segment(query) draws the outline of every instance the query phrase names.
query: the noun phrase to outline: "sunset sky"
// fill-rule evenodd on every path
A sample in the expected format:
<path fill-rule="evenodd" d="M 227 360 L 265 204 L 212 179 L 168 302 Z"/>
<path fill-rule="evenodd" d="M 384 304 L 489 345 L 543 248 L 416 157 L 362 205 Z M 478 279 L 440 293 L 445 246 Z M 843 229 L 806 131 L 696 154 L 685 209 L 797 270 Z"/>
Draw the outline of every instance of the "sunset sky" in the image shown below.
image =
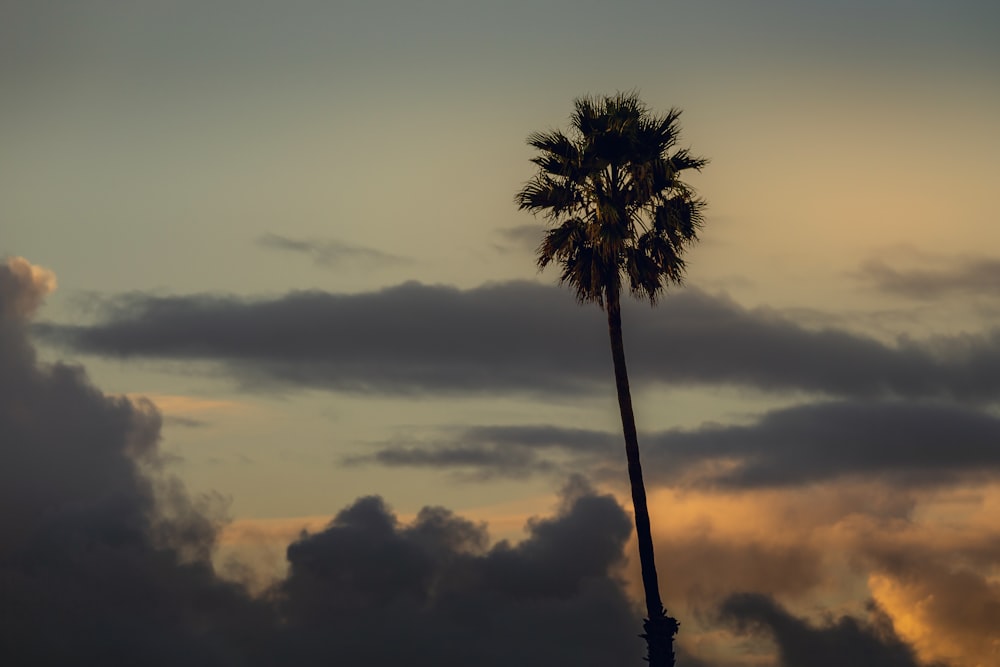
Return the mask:
<path fill-rule="evenodd" d="M 110 1 L 72 3 L 0 2 L 0 259 L 0 507 L 0 598 L 46 600 L 18 578 L 69 508 L 96 507 L 116 488 L 140 509 L 144 549 L 176 552 L 178 565 L 134 570 L 173 583 L 183 562 L 216 563 L 183 590 L 239 579 L 261 598 L 232 592 L 249 635 L 271 613 L 295 619 L 302 660 L 349 655 L 361 631 L 316 643 L 304 640 L 316 619 L 340 618 L 318 599 L 314 556 L 347 569 L 385 554 L 352 548 L 352 533 L 386 522 L 398 544 L 420 544 L 434 525 L 508 598 L 480 613 L 516 637 L 495 664 L 534 664 L 526 656 L 563 656 L 527 620 L 622 635 L 587 648 L 577 665 L 639 657 L 635 545 L 620 520 L 631 513 L 605 318 L 534 268 L 534 249 L 545 225 L 515 206 L 513 196 L 533 173 L 528 133 L 566 126 L 574 97 L 635 90 L 654 111 L 683 108 L 681 144 L 712 161 L 689 181 L 709 203 L 700 242 L 689 254 L 687 282 L 658 304 L 625 303 L 624 327 L 665 605 L 681 622 L 682 667 L 821 666 L 873 655 L 874 666 L 1000 666 L 1000 95 L 1000 5 L 990 1 L 797 0 L 413 2 Z M 293 643 L 286 635 L 258 651 L 227 630 L 227 651 L 273 657 Z M 429 556 L 467 605 L 485 605 L 478 589 Z M 450 636 L 444 612 L 427 612 L 414 643 Z M 25 578 L 51 594 L 64 572 Z M 83 366 L 89 379 L 49 366 L 56 361 Z M 586 562 L 567 576 L 555 554 Z M 355 606 L 384 611 L 372 589 Z M 135 655 L 155 642 L 136 629 Z M 190 519 L 201 534 L 164 529 Z M 24 636 L 43 632 L 25 612 Z M 545 594 L 573 602 L 554 612 Z"/>

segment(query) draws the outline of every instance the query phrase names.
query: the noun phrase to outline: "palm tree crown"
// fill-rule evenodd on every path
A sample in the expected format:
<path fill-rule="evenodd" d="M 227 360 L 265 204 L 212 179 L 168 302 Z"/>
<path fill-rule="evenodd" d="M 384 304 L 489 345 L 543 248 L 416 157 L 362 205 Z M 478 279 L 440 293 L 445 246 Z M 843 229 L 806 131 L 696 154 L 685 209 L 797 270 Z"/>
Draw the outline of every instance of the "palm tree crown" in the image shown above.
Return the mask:
<path fill-rule="evenodd" d="M 532 160 L 540 170 L 515 197 L 520 209 L 543 214 L 556 225 L 547 231 L 538 250 L 538 267 L 543 268 L 555 260 L 562 266 L 560 281 L 574 287 L 578 300 L 598 303 L 603 309 L 606 299 L 619 295 L 624 277 L 631 292 L 654 303 L 668 282 L 681 283 L 684 269 L 683 251 L 696 237 L 705 204 L 679 177 L 687 169 L 701 170 L 708 160 L 691 155 L 687 149 L 675 149 L 679 134 L 679 109 L 672 109 L 662 116 L 651 112 L 634 93 L 620 93 L 614 96 L 577 98 L 569 136 L 558 130 L 530 134 L 527 143 L 540 151 Z"/>

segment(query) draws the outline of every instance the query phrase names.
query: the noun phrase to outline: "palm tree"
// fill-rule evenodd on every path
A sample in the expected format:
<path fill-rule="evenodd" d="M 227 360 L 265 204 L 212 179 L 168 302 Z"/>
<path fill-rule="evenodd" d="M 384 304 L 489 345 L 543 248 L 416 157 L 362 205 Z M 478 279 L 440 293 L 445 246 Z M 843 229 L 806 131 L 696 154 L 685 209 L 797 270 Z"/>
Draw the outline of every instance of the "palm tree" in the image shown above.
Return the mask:
<path fill-rule="evenodd" d="M 643 627 L 651 667 L 674 666 L 673 639 L 680 625 L 664 611 L 660 597 L 622 335 L 620 297 L 624 283 L 632 293 L 654 304 L 669 283 L 680 284 L 685 270 L 683 252 L 697 237 L 705 204 L 679 177 L 687 170 L 700 170 L 708 161 L 677 147 L 680 110 L 672 109 L 662 116 L 654 113 L 632 92 L 610 96 L 577 98 L 569 135 L 557 130 L 530 134 L 527 143 L 539 151 L 533 160 L 539 172 L 515 196 L 520 209 L 543 214 L 553 226 L 547 230 L 537 252 L 539 270 L 556 261 L 561 268 L 560 282 L 573 287 L 580 302 L 594 302 L 607 313 L 614 371 L 625 442 L 647 615 Z"/>

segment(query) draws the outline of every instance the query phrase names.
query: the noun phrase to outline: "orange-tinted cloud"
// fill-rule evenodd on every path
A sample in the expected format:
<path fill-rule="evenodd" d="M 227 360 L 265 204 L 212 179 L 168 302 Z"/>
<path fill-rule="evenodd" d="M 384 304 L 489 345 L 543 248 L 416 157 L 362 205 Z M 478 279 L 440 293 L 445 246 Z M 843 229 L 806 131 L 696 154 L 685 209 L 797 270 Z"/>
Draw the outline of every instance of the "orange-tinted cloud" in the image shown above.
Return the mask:
<path fill-rule="evenodd" d="M 912 643 L 924 661 L 940 660 L 957 667 L 984 667 L 997 664 L 1000 618 L 1000 484 L 958 490 L 905 492 L 877 482 L 840 483 L 793 489 L 731 492 L 656 490 L 649 494 L 662 590 L 670 611 L 686 621 L 679 641 L 703 657 L 716 654 L 719 647 L 703 648 L 719 641 L 730 648 L 718 655 L 760 651 L 731 637 L 724 638 L 710 610 L 730 593 L 763 594 L 784 604 L 790 612 L 823 624 L 823 613 L 864 616 L 863 602 L 874 599 L 899 638 Z M 633 596 L 641 596 L 634 544 L 630 545 L 629 583 Z"/>
<path fill-rule="evenodd" d="M 22 318 L 30 318 L 40 305 L 45 296 L 57 288 L 57 280 L 55 274 L 48 269 L 32 264 L 23 257 L 9 257 L 0 264 L 0 268 L 6 275 L 4 280 L 0 280 L 0 306 L 8 311 L 7 316 Z"/>

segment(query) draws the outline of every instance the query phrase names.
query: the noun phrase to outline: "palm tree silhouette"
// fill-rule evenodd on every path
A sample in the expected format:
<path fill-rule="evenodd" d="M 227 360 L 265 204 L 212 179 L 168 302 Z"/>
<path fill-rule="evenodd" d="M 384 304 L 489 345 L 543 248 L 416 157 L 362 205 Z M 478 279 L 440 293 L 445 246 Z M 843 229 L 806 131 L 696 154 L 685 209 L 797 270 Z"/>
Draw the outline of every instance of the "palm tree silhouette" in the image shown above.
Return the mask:
<path fill-rule="evenodd" d="M 532 133 L 526 141 L 539 152 L 532 160 L 539 170 L 515 197 L 520 209 L 543 214 L 553 226 L 547 230 L 537 251 L 539 270 L 556 261 L 561 268 L 560 282 L 573 287 L 580 302 L 595 302 L 607 313 L 612 354 L 631 487 L 647 615 L 643 628 L 651 667 L 674 666 L 673 639 L 680 624 L 664 611 L 659 593 L 652 540 L 623 344 L 620 299 L 624 279 L 630 292 L 654 304 L 669 283 L 681 284 L 685 267 L 683 252 L 697 237 L 705 204 L 679 177 L 686 170 L 703 168 L 708 161 L 677 147 L 680 110 L 671 108 L 665 115 L 655 114 L 633 93 L 621 93 L 611 96 L 577 98 L 569 136 L 558 130 Z"/>

